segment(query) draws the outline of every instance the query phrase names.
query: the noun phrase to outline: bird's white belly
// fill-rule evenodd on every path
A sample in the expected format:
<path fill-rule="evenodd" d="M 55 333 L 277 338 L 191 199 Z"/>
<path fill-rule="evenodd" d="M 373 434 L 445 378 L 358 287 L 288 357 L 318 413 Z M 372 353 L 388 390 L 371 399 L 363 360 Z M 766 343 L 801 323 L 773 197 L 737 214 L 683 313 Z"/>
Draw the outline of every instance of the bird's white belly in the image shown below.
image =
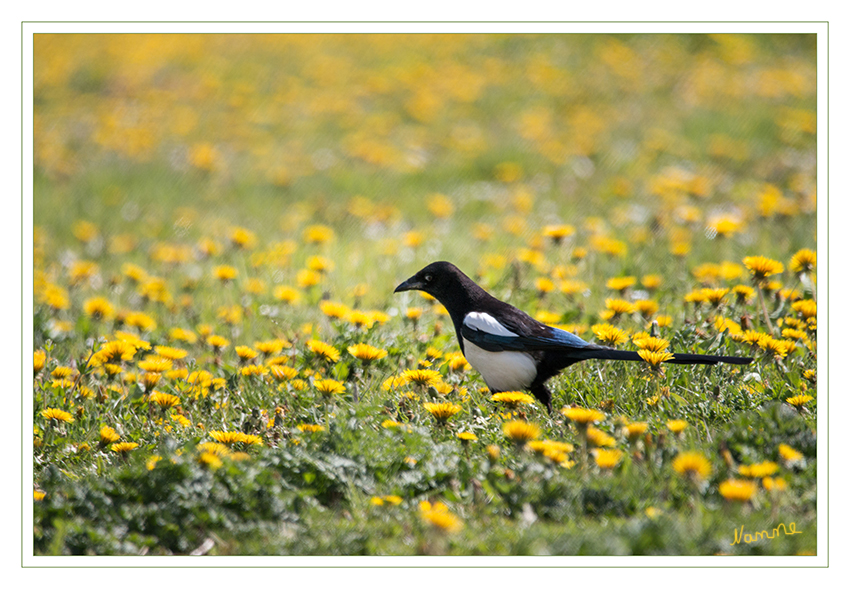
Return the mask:
<path fill-rule="evenodd" d="M 480 373 L 488 387 L 495 392 L 526 390 L 537 375 L 536 363 L 528 353 L 512 351 L 489 352 L 464 339 L 464 348 L 465 356 L 470 365 Z"/>

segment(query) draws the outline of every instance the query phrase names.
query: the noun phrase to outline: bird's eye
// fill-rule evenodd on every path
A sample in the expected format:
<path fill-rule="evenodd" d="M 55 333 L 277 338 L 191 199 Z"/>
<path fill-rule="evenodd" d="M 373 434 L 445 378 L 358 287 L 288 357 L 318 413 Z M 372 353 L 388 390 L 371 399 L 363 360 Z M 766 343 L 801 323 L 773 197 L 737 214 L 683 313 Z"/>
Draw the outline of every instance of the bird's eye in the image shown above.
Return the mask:
<path fill-rule="evenodd" d="M 429 274 L 426 274 L 424 277 L 425 282 L 431 282 L 433 279 L 433 275 Z"/>

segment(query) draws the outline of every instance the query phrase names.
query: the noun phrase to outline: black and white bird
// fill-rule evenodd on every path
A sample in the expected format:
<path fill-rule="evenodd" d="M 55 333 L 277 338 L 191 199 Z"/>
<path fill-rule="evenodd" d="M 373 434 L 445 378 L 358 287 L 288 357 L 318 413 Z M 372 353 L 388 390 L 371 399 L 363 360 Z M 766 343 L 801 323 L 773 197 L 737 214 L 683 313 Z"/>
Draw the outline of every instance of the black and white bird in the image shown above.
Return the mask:
<path fill-rule="evenodd" d="M 395 292 L 418 290 L 431 294 L 446 308 L 453 322 L 461 350 L 470 365 L 480 373 L 491 392 L 528 390 L 552 412 L 551 395 L 544 383 L 572 364 L 589 359 L 644 361 L 637 352 L 619 350 L 590 343 L 569 332 L 543 324 L 522 311 L 490 295 L 450 262 L 441 261 L 430 264 L 396 287 Z M 666 362 L 674 364 L 749 364 L 753 358 L 694 354 L 676 354 Z"/>

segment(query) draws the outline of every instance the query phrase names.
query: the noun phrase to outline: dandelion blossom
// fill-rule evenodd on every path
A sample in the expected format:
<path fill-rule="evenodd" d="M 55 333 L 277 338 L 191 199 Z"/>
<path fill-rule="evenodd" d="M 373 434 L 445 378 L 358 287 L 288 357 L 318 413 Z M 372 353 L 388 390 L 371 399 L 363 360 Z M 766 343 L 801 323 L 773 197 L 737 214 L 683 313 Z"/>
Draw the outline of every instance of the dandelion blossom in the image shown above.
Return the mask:
<path fill-rule="evenodd" d="M 763 462 L 749 465 L 740 465 L 738 468 L 738 473 L 742 476 L 753 478 L 762 478 L 771 476 L 777 472 L 779 468 L 777 463 L 770 461 Z"/>
<path fill-rule="evenodd" d="M 787 398 L 786 397 L 786 402 L 793 406 L 797 408 L 801 408 L 805 404 L 814 399 L 813 397 L 807 394 L 801 394 Z"/>
<path fill-rule="evenodd" d="M 133 450 L 138 447 L 138 443 L 132 442 L 120 442 L 112 445 L 110 448 L 112 451 L 122 455 L 127 453 Z"/>
<path fill-rule="evenodd" d="M 180 399 L 175 395 L 170 394 L 157 391 L 153 391 L 149 396 L 149 401 L 158 405 L 164 409 L 174 407 L 180 404 Z"/>
<path fill-rule="evenodd" d="M 566 416 L 569 420 L 577 425 L 577 427 L 586 427 L 590 424 L 602 421 L 605 417 L 604 413 L 597 410 L 578 407 L 568 407 L 561 410 L 561 413 Z"/>
<path fill-rule="evenodd" d="M 366 363 L 381 359 L 387 356 L 387 351 L 372 346 L 364 343 L 359 343 L 347 348 L 349 353 L 356 358 Z"/>
<path fill-rule="evenodd" d="M 623 452 L 617 449 L 598 449 L 594 451 L 594 459 L 597 465 L 598 466 L 603 469 L 610 469 L 615 467 L 622 460 Z"/>
<path fill-rule="evenodd" d="M 668 421 L 666 425 L 672 432 L 676 434 L 680 434 L 689 424 L 684 420 L 677 419 Z"/>
<path fill-rule="evenodd" d="M 441 379 L 440 373 L 434 370 L 424 369 L 413 369 L 411 370 L 405 370 L 402 374 L 406 382 L 424 386 L 431 386 L 437 384 Z"/>
<path fill-rule="evenodd" d="M 113 443 L 118 441 L 120 437 L 114 429 L 108 426 L 103 426 L 100 431 L 99 435 L 101 443 L 105 445 Z"/>
<path fill-rule="evenodd" d="M 68 423 L 72 423 L 74 420 L 73 416 L 69 413 L 65 411 L 58 409 L 53 408 L 49 408 L 42 411 L 41 414 L 44 418 L 48 420 L 59 421 Z"/>
<path fill-rule="evenodd" d="M 324 342 L 316 340 L 309 340 L 306 344 L 307 348 L 316 355 L 330 362 L 337 362 L 340 357 L 340 352 L 333 346 Z"/>
<path fill-rule="evenodd" d="M 736 479 L 729 479 L 720 483 L 718 490 L 720 494 L 728 501 L 734 501 L 745 502 L 750 501 L 757 491 L 757 485 L 755 482 Z"/>
<path fill-rule="evenodd" d="M 313 382 L 316 390 L 320 392 L 324 397 L 329 398 L 336 394 L 343 394 L 346 390 L 344 384 L 332 379 L 318 379 Z"/>
<path fill-rule="evenodd" d="M 439 502 L 432 504 L 427 501 L 420 502 L 420 515 L 423 520 L 437 529 L 447 533 L 454 533 L 459 531 L 463 526 L 462 521 L 456 516 L 448 511 L 448 509 L 443 503 Z"/>
<path fill-rule="evenodd" d="M 653 368 L 658 368 L 661 363 L 674 359 L 674 354 L 667 352 L 661 352 L 644 349 L 638 351 L 638 355 L 649 364 Z"/>
<path fill-rule="evenodd" d="M 491 401 L 503 403 L 512 407 L 515 407 L 522 404 L 530 404 L 534 402 L 534 397 L 523 392 L 511 391 L 509 392 L 504 392 L 496 393 L 491 396 Z"/>
<path fill-rule="evenodd" d="M 700 480 L 707 479 L 710 475 L 712 470 L 711 463 L 706 459 L 704 455 L 698 452 L 682 452 L 676 456 L 672 464 L 674 470 L 679 474 L 693 479 Z"/>
<path fill-rule="evenodd" d="M 597 339 L 607 345 L 613 346 L 624 343 L 628 340 L 627 334 L 622 330 L 608 324 L 597 324 L 591 328 Z"/>
<path fill-rule="evenodd" d="M 424 408 L 440 422 L 444 422 L 462 410 L 462 406 L 448 402 L 444 403 L 424 403 Z"/>
<path fill-rule="evenodd" d="M 801 249 L 791 257 L 790 270 L 796 274 L 810 273 L 816 268 L 817 258 L 816 252 L 809 249 Z"/>
<path fill-rule="evenodd" d="M 524 443 L 538 438 L 540 434 L 540 428 L 533 424 L 519 420 L 514 420 L 503 423 L 503 434 L 514 443 Z"/>
<path fill-rule="evenodd" d="M 748 256 L 743 259 L 744 265 L 750 272 L 756 282 L 761 284 L 765 281 L 767 277 L 784 272 L 784 268 L 783 264 L 779 262 L 763 256 Z"/>
<path fill-rule="evenodd" d="M 793 463 L 798 461 L 803 458 L 803 454 L 786 444 L 780 444 L 778 447 L 778 451 L 782 459 L 787 463 Z"/>

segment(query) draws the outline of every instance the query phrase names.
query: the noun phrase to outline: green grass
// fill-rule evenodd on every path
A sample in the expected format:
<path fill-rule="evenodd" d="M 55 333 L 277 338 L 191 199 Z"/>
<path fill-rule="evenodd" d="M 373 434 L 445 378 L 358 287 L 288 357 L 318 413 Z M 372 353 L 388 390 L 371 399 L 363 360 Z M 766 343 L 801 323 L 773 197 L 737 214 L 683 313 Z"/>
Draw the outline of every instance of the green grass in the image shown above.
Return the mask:
<path fill-rule="evenodd" d="M 814 112 L 814 46 L 810 37 L 600 36 L 549 35 L 387 40 L 349 38 L 153 40 L 137 55 L 119 37 L 80 41 L 45 35 L 36 45 L 35 293 L 33 347 L 47 356 L 33 383 L 34 489 L 46 494 L 33 505 L 36 555 L 188 554 L 212 538 L 211 555 L 615 555 L 816 554 L 817 328 L 792 303 L 815 297 L 809 278 L 791 271 L 791 257 L 802 248 L 816 249 L 814 137 L 806 122 Z M 637 312 L 610 321 L 631 335 L 656 328 L 675 351 L 755 356 L 751 366 L 667 367 L 660 374 L 639 363 L 584 362 L 550 381 L 555 413 L 536 403 L 514 411 L 496 405 L 474 369 L 450 369 L 446 356 L 458 350 L 450 319 L 416 293 L 393 295 L 394 286 L 437 258 L 451 260 L 495 295 L 534 315 L 546 310 L 590 340 L 610 298 L 653 299 L 671 322 L 655 328 Z M 765 296 L 777 340 L 793 324 L 806 334 L 784 358 L 718 329 L 717 318 L 767 335 L 757 297 L 740 302 L 731 291 L 719 305 L 685 303 L 684 296 L 703 287 L 755 286 L 741 260 L 756 254 L 784 263 Z M 605 418 L 595 426 L 611 436 L 623 459 L 612 469 L 598 467 L 576 428 L 558 410 L 569 405 L 601 409 Z M 506 440 L 501 425 L 517 417 L 539 425 L 541 437 L 573 444 L 564 465 Z M 266 357 L 241 362 L 234 349 L 278 338 L 291 345 L 275 355 L 298 372 L 292 380 L 242 374 L 245 365 L 270 365 Z M 740 466 L 775 461 L 778 471 L 745 502 L 728 500 L 718 489 Z M 89 364 L 89 357 L 122 330 L 147 341 L 114 377 Z M 140 362 L 157 346 L 173 346 L 188 352 L 155 386 L 146 386 Z M 319 307 L 324 299 L 387 315 L 369 328 L 326 316 Z M 214 430 L 259 435 L 260 445 L 237 443 L 217 461 L 203 452 Z M 383 384 L 427 360 L 440 374 L 441 387 Z M 712 466 L 705 480 L 690 480 L 671 466 L 678 453 L 698 450 Z M 424 502 L 442 503 L 463 525 L 453 532 L 423 518 Z M 298 286 L 298 275 L 318 255 L 334 264 L 315 286 Z M 769 531 L 783 523 L 800 533 L 735 544 L 736 530 Z M 459 413 L 441 425 L 422 406 L 437 399 L 461 405 Z M 360 341 L 387 351 L 386 357 L 365 366 L 346 350 Z M 99 440 L 104 425 L 138 447 L 121 456 Z M 586 283 L 579 293 L 538 292 L 538 278 Z M 344 382 L 347 392 L 325 400 L 313 384 L 320 377 Z M 335 236 L 326 243 L 306 243 L 303 231 L 314 223 L 330 226 Z M 341 358 L 331 363 L 308 351 L 310 338 L 334 345 Z M 732 214 L 738 229 L 725 237 L 706 230 L 720 214 Z M 576 232 L 560 244 L 544 236 L 544 226 L 570 223 Z M 738 274 L 696 277 L 697 266 L 730 262 Z M 638 284 L 621 295 L 606 288 L 608 278 L 634 275 Z M 84 309 L 93 297 L 106 297 L 114 311 L 101 319 Z M 179 408 L 162 409 L 149 398 L 153 389 L 179 396 Z M 448 196 L 454 210 L 445 217 L 428 208 L 436 192 Z M 231 242 L 235 227 L 252 231 L 256 243 L 244 249 Z M 301 299 L 289 305 L 274 297 L 276 286 L 294 286 Z M 231 342 L 219 353 L 205 343 L 204 326 Z M 129 312 L 142 312 L 157 326 L 141 330 L 126 323 Z M 621 241 L 625 251 L 607 254 L 596 241 L 600 235 Z M 220 264 L 235 267 L 237 278 L 223 283 L 212 272 Z M 46 420 L 47 407 L 69 411 L 74 422 Z M 625 424 L 647 422 L 647 435 L 628 439 Z M 97 264 L 90 276 L 72 279 L 79 260 Z M 175 326 L 199 335 L 195 343 L 173 339 Z M 205 370 L 214 381 L 203 387 L 187 375 Z M 516 179 L 498 176 L 506 161 L 521 171 Z M 125 269 L 129 262 L 147 273 L 137 284 Z M 72 368 L 69 383 L 50 375 L 58 366 Z M 780 443 L 802 454 L 798 461 L 781 458 Z M 657 290 L 640 286 L 645 275 L 661 276 Z M 680 435 L 665 425 L 676 418 L 689 422 Z M 163 247 L 187 254 L 175 262 L 162 257 Z M 797 409 L 786 400 L 804 393 L 813 397 Z M 202 255 L 203 239 L 218 244 L 212 255 Z M 424 309 L 416 322 L 405 316 L 411 306 Z M 80 221 L 93 223 L 95 235 L 82 235 Z M 463 444 L 456 433 L 473 432 L 478 440 Z M 210 162 L 198 156 L 206 145 L 216 151 Z M 301 431 L 302 424 L 322 425 L 322 432 Z M 332 166 L 313 165 L 329 154 Z"/>

